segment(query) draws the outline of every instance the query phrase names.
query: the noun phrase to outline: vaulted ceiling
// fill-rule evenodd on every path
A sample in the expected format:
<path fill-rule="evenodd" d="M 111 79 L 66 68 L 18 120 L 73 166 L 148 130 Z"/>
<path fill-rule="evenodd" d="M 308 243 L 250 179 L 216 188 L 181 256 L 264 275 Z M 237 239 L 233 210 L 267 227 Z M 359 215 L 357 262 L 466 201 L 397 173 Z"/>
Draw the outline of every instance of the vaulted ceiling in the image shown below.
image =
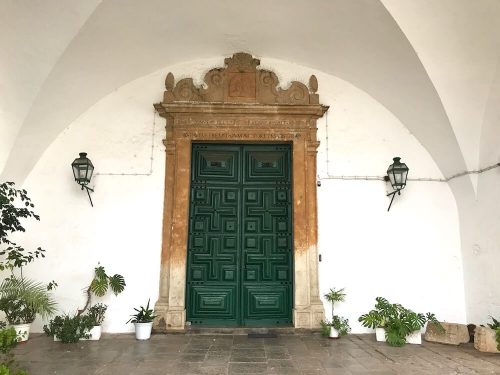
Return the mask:
<path fill-rule="evenodd" d="M 103 97 L 126 83 L 172 64 L 207 57 L 230 55 L 237 51 L 246 51 L 255 55 L 281 59 L 324 71 L 350 82 L 371 95 L 397 116 L 428 150 L 446 177 L 469 168 L 477 169 L 480 164 L 481 140 L 484 118 L 497 104 L 491 99 L 499 93 L 500 2 L 496 0 L 256 0 L 249 2 L 225 0 L 189 0 L 181 1 L 159 0 L 76 0 L 56 1 L 3 0 L 0 4 L 0 168 L 2 179 L 24 180 L 47 147 L 72 121 Z"/>

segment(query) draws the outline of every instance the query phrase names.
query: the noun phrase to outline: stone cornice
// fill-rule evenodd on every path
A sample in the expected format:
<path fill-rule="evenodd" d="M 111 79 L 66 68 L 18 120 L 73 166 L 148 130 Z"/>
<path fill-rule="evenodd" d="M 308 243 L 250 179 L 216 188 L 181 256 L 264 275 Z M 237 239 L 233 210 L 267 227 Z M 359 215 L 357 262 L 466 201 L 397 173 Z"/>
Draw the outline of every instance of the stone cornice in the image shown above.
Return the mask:
<path fill-rule="evenodd" d="M 230 103 L 211 103 L 189 102 L 185 102 L 165 103 L 163 102 L 154 104 L 155 108 L 162 117 L 166 117 L 172 114 L 200 114 L 206 116 L 223 114 L 228 115 L 232 114 L 237 115 L 247 114 L 252 115 L 263 115 L 267 116 L 272 115 L 278 116 L 287 115 L 293 115 L 312 116 L 317 118 L 322 117 L 329 107 L 320 104 L 310 105 L 287 105 L 279 104 L 275 105 Z"/>

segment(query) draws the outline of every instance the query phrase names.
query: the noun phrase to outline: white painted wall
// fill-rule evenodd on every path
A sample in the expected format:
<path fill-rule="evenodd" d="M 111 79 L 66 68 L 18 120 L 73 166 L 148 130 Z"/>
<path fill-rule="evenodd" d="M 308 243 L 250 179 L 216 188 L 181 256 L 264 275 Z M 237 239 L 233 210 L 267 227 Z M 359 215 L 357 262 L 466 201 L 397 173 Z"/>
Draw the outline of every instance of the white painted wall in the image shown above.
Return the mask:
<path fill-rule="evenodd" d="M 497 269 L 500 262 L 500 196 L 498 186 L 500 186 L 500 168 L 496 167 L 478 175 L 478 187 L 476 196 L 456 188 L 460 209 L 461 233 L 464 263 L 467 301 L 467 316 L 469 321 L 478 324 L 483 324 L 490 321 L 489 316 L 500 317 L 500 274 Z M 497 68 L 496 76 L 490 88 L 488 101 L 481 128 L 481 143 L 480 164 L 481 168 L 495 165 L 500 162 L 500 109 L 498 105 L 500 98 L 500 69 Z"/>
<path fill-rule="evenodd" d="M 24 120 L 37 96 L 43 88 L 43 84 L 61 55 L 100 2 L 102 0 L 90 0 L 86 1 L 68 0 L 63 3 L 52 0 L 43 1 L 0 1 L 0 23 L 2 30 L 0 34 L 0 165 L 1 173 Z"/>
<path fill-rule="evenodd" d="M 381 0 L 403 31 L 415 50 L 441 99 L 460 147 L 468 170 L 479 169 L 481 129 L 478 123 L 483 116 L 500 55 L 500 37 L 498 19 L 500 12 L 500 2 L 488 0 L 475 1 L 465 0 Z M 468 177 L 473 183 L 474 189 L 477 189 L 477 175 L 472 174 Z"/>
<path fill-rule="evenodd" d="M 390 184 L 375 180 L 352 180 L 347 176 L 383 176 L 394 156 L 400 156 L 410 169 L 409 179 L 428 178 L 439 179 L 443 177 L 428 153 L 393 115 L 367 95 L 346 82 L 333 78 L 317 77 L 324 87 L 327 82 L 327 90 L 321 92 L 321 97 L 331 105 L 328 117 L 319 125 L 322 144 L 318 157 L 318 169 L 322 185 L 318 188 L 319 212 L 319 252 L 324 260 L 320 265 L 320 289 L 323 296 L 332 287 L 346 287 L 347 301 L 336 306 L 336 313 L 348 317 L 354 332 L 369 332 L 356 319 L 373 308 L 376 296 L 382 296 L 419 312 L 434 312 L 441 321 L 465 323 L 465 303 L 458 214 L 453 194 L 446 182 L 410 181 L 400 196 L 396 196 L 390 211 L 386 212 L 391 198 L 385 196 L 391 191 Z M 327 316 L 330 317 L 330 305 L 325 303 Z M 328 128 L 328 158 L 326 137 Z M 331 178 L 345 176 L 347 180 Z"/>
<path fill-rule="evenodd" d="M 73 181 L 70 164 L 80 151 L 86 151 L 96 167 L 96 173 L 149 173 L 153 117 L 152 103 L 162 99 L 164 76 L 171 70 L 177 79 L 192 76 L 200 81 L 205 71 L 222 63 L 218 57 L 171 66 L 129 83 L 102 99 L 66 128 L 44 153 L 25 183 L 41 217 L 41 222 L 29 226 L 29 234 L 23 243 L 28 246 L 41 246 L 47 249 L 47 257 L 26 268 L 27 276 L 46 282 L 55 279 L 60 285 L 56 292 L 61 311 L 72 312 L 84 304 L 83 289 L 91 279 L 93 267 L 100 261 L 110 273 L 121 273 L 128 283 L 124 294 L 103 298 L 110 305 L 103 331 L 112 332 L 129 331 L 133 328 L 125 323 L 134 306 L 157 301 L 163 201 L 164 153 L 164 120 L 156 117 L 155 128 L 153 173 L 148 176 L 119 176 L 97 175 L 95 181 L 94 208 L 90 207 L 87 197 Z M 446 183 L 411 182 L 387 213 L 386 185 L 379 181 L 346 181 L 325 179 L 319 191 L 320 249 L 324 261 L 320 264 L 320 286 L 322 295 L 331 287 L 346 287 L 348 301 L 338 307 L 338 313 L 350 318 L 355 333 L 364 331 L 356 322 L 359 315 L 370 309 L 376 296 L 381 295 L 420 311 L 434 311 L 441 320 L 464 322 L 465 314 L 458 220 L 454 199 Z M 321 102 L 331 106 L 328 119 L 330 175 L 383 175 L 393 156 L 399 155 L 410 166 L 410 177 L 441 177 L 440 173 L 427 152 L 395 117 L 368 95 L 340 79 L 300 66 L 278 60 L 262 59 L 262 66 L 277 71 L 283 86 L 293 78 L 306 82 L 312 73 L 318 77 Z M 318 164 L 320 176 L 326 177 L 326 118 L 318 122 L 321 141 Z M 37 320 L 33 330 L 41 331 L 42 322 Z"/>

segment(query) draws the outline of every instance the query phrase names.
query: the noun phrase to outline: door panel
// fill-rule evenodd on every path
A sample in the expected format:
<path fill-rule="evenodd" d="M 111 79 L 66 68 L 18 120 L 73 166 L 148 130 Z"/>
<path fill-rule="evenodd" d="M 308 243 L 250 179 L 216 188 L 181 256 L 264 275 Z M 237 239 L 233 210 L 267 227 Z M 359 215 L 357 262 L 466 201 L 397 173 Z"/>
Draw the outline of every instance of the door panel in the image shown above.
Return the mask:
<path fill-rule="evenodd" d="M 188 253 L 187 287 L 186 292 L 187 318 L 192 324 L 215 325 L 290 325 L 292 304 L 292 250 L 290 150 L 289 145 L 235 145 L 193 144 Z"/>

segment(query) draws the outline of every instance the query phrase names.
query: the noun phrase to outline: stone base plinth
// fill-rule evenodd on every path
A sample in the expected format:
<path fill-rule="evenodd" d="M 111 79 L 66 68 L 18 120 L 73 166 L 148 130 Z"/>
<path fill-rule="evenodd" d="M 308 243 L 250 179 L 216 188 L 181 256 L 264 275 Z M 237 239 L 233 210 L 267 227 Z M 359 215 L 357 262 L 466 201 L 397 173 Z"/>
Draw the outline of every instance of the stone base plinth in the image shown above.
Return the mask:
<path fill-rule="evenodd" d="M 478 350 L 482 352 L 496 353 L 500 353 L 500 352 L 497 348 L 498 344 L 495 337 L 496 332 L 492 329 L 488 327 L 484 327 L 478 326 L 475 331 L 474 340 L 474 347 Z"/>
<path fill-rule="evenodd" d="M 294 327 L 300 329 L 316 329 L 321 327 L 320 321 L 324 319 L 324 308 L 322 304 L 314 304 L 308 306 L 304 308 L 299 307 L 293 310 L 294 322 Z"/>
<path fill-rule="evenodd" d="M 439 331 L 435 324 L 431 323 L 428 323 L 424 337 L 426 341 L 446 344 L 457 345 L 464 343 L 468 343 L 470 339 L 467 326 L 463 324 L 451 323 L 442 322 L 441 324 L 445 330 L 444 333 Z"/>
<path fill-rule="evenodd" d="M 163 332 L 161 333 L 176 331 L 185 331 L 186 314 L 186 310 L 182 307 L 178 308 L 170 306 L 164 303 L 158 302 L 155 306 L 155 310 L 154 310 L 156 317 L 153 324 L 153 328 L 154 332 Z"/>

